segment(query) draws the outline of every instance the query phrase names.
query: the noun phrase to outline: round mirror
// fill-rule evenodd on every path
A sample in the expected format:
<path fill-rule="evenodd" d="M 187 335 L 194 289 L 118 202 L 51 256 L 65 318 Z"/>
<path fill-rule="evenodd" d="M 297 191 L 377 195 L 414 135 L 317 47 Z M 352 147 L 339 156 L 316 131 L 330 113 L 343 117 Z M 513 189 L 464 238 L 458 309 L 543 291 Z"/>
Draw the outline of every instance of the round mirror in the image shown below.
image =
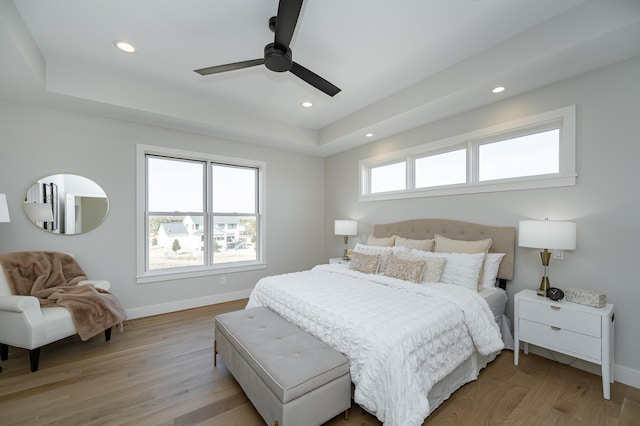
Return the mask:
<path fill-rule="evenodd" d="M 85 177 L 71 174 L 58 174 L 45 177 L 38 180 L 27 189 L 24 200 L 24 210 L 30 221 L 39 228 L 52 233 L 67 235 L 81 234 L 92 230 L 99 226 L 107 216 L 109 205 L 107 196 L 103 189 L 93 181 Z"/>

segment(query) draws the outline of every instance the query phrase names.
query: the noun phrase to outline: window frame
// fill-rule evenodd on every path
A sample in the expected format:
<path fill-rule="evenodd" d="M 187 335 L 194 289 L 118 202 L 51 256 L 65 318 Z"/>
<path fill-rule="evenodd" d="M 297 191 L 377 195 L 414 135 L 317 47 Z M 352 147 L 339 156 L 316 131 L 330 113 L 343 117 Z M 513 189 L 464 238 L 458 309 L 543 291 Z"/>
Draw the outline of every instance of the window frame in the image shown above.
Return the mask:
<path fill-rule="evenodd" d="M 575 105 L 566 107 L 526 117 L 424 144 L 403 150 L 384 154 L 359 161 L 359 202 L 453 195 L 572 186 L 576 185 L 576 124 Z M 552 129 L 560 128 L 559 165 L 559 173 L 518 177 L 479 181 L 479 146 L 487 144 Z M 467 178 L 465 183 L 419 188 L 415 188 L 415 163 L 416 159 L 461 149 L 466 149 L 466 158 Z M 370 169 L 400 161 L 406 161 L 407 179 L 407 189 L 380 193 L 370 193 Z"/>
<path fill-rule="evenodd" d="M 141 144 L 136 144 L 136 249 L 137 263 L 136 280 L 138 284 L 195 277 L 265 269 L 267 265 L 266 245 L 266 163 L 261 161 L 182 150 Z M 155 270 L 147 270 L 148 263 L 147 259 L 149 239 L 147 238 L 148 228 L 148 213 L 146 207 L 147 178 L 146 173 L 146 160 L 148 155 L 172 158 L 189 161 L 201 161 L 206 163 L 204 175 L 205 183 L 203 193 L 205 200 L 204 223 L 206 224 L 205 247 L 213 248 L 213 218 L 215 213 L 211 209 L 210 191 L 211 187 L 211 174 L 210 169 L 213 163 L 239 167 L 257 168 L 256 201 L 256 233 L 258 240 L 256 247 L 256 260 L 215 264 L 213 260 L 213 254 L 206 250 L 204 264 L 190 267 L 170 268 Z"/>

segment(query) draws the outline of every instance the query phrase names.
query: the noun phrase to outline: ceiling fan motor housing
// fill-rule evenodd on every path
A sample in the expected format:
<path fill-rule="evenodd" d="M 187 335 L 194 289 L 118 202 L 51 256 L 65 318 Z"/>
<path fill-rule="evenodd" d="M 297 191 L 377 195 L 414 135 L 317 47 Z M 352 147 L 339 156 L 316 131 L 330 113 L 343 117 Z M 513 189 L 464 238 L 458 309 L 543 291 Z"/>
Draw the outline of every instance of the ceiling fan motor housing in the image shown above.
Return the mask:
<path fill-rule="evenodd" d="M 269 70 L 277 72 L 284 72 L 290 70 L 293 62 L 292 57 L 292 52 L 290 48 L 285 50 L 280 48 L 273 43 L 268 43 L 264 49 L 264 64 Z"/>

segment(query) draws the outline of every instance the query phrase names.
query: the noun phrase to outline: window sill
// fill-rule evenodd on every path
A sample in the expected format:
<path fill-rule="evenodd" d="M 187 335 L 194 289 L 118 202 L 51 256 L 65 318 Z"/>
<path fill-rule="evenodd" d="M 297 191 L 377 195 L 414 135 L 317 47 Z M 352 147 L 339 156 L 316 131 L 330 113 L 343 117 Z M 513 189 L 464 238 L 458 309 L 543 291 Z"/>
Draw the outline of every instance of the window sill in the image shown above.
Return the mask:
<path fill-rule="evenodd" d="M 257 263 L 255 264 L 228 266 L 219 266 L 214 268 L 174 271 L 170 272 L 166 271 L 143 274 L 136 277 L 137 284 L 144 284 L 156 282 L 168 281 L 206 276 L 213 276 L 217 275 L 266 269 L 267 265 L 266 263 Z"/>
<path fill-rule="evenodd" d="M 576 175 L 559 176 L 540 178 L 541 177 L 527 178 L 513 178 L 510 182 L 500 181 L 490 181 L 472 184 L 463 184 L 455 186 L 445 187 L 438 187 L 376 194 L 362 194 L 358 197 L 360 202 L 392 200 L 425 197 L 430 197 L 494 192 L 520 190 L 541 189 L 576 185 Z"/>

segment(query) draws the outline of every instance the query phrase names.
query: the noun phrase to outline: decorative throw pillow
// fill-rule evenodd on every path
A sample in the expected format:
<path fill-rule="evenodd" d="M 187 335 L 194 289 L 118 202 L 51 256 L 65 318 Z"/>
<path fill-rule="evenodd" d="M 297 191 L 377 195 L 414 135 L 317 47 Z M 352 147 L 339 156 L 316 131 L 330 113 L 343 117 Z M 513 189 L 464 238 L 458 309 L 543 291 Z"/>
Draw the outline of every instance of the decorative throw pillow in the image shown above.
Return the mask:
<path fill-rule="evenodd" d="M 395 236 L 395 246 L 400 246 L 405 247 L 409 249 L 416 249 L 426 251 L 433 251 L 434 243 L 434 239 L 430 239 L 418 240 L 404 238 L 399 236 Z"/>
<path fill-rule="evenodd" d="M 470 254 L 464 253 L 442 253 L 426 252 L 412 249 L 411 254 L 425 258 L 432 258 L 445 257 L 446 261 L 440 278 L 440 282 L 464 287 L 477 292 L 478 290 L 478 278 L 482 267 L 485 254 L 481 253 Z"/>
<path fill-rule="evenodd" d="M 379 238 L 372 235 L 370 235 L 367 241 L 367 245 L 377 246 L 390 247 L 394 246 L 395 238 L 395 236 L 389 237 L 381 237 Z"/>
<path fill-rule="evenodd" d="M 426 267 L 427 263 L 425 259 L 412 260 L 402 259 L 392 255 L 389 258 L 385 274 L 387 276 L 417 283 L 421 283 Z"/>
<path fill-rule="evenodd" d="M 426 259 L 426 270 L 424 274 L 422 282 L 427 282 L 431 283 L 440 282 L 442 273 L 444 269 L 447 259 L 443 257 L 437 257 L 433 258 Z"/>
<path fill-rule="evenodd" d="M 486 288 L 491 288 L 495 287 L 498 272 L 501 261 L 505 255 L 505 253 L 487 253 L 485 257 L 483 275 L 482 288 L 479 290 Z"/>
<path fill-rule="evenodd" d="M 357 243 L 353 250 L 354 253 L 358 252 L 366 254 L 376 254 L 380 255 L 380 259 L 378 269 L 382 274 L 386 269 L 387 261 L 389 256 L 393 253 L 395 248 L 393 247 L 374 246 Z"/>
<path fill-rule="evenodd" d="M 395 250 L 401 247 L 394 247 L 394 255 L 400 259 L 413 261 L 420 260 L 426 260 L 426 266 L 422 281 L 425 283 L 429 282 L 431 283 L 440 282 L 440 278 L 446 262 L 446 257 L 425 257 L 414 254 L 412 250 L 400 251 Z M 416 250 L 417 253 L 424 252 Z"/>
<path fill-rule="evenodd" d="M 368 274 L 373 274 L 377 273 L 380 258 L 380 254 L 366 254 L 358 252 L 353 252 L 351 256 L 351 260 L 349 264 L 349 269 Z"/>

